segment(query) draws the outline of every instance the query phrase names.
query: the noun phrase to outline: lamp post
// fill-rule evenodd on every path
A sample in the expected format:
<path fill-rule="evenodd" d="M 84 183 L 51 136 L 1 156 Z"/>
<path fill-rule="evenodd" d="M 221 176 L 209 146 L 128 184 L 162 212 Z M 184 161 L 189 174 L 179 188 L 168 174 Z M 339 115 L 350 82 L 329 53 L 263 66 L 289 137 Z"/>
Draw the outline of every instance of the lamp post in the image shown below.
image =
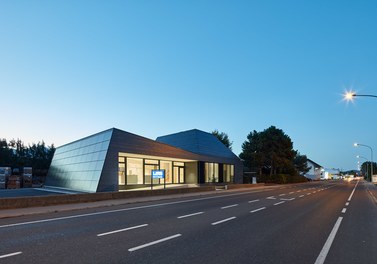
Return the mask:
<path fill-rule="evenodd" d="M 344 94 L 344 98 L 348 101 L 352 101 L 354 97 L 372 97 L 377 98 L 377 95 L 361 94 L 356 94 L 355 92 L 349 91 L 351 92 L 347 92 Z"/>
<path fill-rule="evenodd" d="M 367 161 L 366 166 L 366 174 L 368 174 L 368 159 L 362 156 L 358 155 L 355 157 L 359 159 L 361 158 L 366 160 Z"/>
<path fill-rule="evenodd" d="M 373 150 L 370 146 L 363 144 L 358 143 L 354 143 L 355 148 L 356 147 L 361 146 L 369 148 L 371 152 L 371 161 L 370 159 L 371 165 L 371 176 L 370 180 L 372 181 L 373 173 Z"/>

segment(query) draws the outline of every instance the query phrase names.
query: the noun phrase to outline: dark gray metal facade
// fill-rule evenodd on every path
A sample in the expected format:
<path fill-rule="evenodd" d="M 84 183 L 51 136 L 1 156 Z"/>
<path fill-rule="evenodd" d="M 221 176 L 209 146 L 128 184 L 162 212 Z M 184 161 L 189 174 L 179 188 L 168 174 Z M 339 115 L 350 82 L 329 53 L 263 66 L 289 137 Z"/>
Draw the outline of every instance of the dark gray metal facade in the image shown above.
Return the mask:
<path fill-rule="evenodd" d="M 197 163 L 197 183 L 203 183 L 203 166 L 204 162 L 212 162 L 222 164 L 234 164 L 234 182 L 238 183 L 242 182 L 242 161 L 212 135 L 208 133 L 198 130 L 194 130 L 188 133 L 183 132 L 159 138 L 155 141 L 150 139 L 114 128 L 107 130 L 62 146 L 57 148 L 46 180 L 46 185 L 51 186 L 89 192 L 95 192 L 118 191 L 118 163 L 119 153 L 128 153 L 140 155 L 162 157 L 178 159 L 190 160 Z M 181 145 L 167 141 L 174 139 L 174 135 L 179 135 L 175 142 L 184 142 L 185 133 L 187 137 L 186 145 Z M 197 142 L 196 146 L 193 142 Z"/>

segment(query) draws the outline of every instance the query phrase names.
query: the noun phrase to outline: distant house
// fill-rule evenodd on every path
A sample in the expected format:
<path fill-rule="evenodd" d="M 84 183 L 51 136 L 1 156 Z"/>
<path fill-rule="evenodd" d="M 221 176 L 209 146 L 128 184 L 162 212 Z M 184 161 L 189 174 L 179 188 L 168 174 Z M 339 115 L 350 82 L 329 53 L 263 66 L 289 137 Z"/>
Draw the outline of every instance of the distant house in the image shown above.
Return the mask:
<path fill-rule="evenodd" d="M 307 159 L 307 166 L 311 168 L 310 169 L 304 176 L 310 179 L 315 180 L 319 180 L 323 171 L 323 167 L 317 163 L 311 160 L 312 159 Z"/>

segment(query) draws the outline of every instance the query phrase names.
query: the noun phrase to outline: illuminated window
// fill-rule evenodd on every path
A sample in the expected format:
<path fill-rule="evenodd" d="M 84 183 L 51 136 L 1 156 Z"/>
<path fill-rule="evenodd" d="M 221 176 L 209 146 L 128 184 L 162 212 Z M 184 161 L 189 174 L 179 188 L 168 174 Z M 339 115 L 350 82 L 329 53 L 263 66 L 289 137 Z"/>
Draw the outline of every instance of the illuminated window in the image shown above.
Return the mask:
<path fill-rule="evenodd" d="M 172 183 L 172 162 L 166 161 L 160 161 L 160 169 L 164 169 L 165 171 L 165 179 L 167 184 L 170 183 Z"/>
<path fill-rule="evenodd" d="M 205 181 L 209 183 L 214 183 L 219 182 L 219 164 L 217 163 L 205 163 Z"/>
<path fill-rule="evenodd" d="M 137 184 L 143 184 L 143 161 L 142 159 L 132 158 L 127 158 L 127 183 L 128 185 Z"/>
<path fill-rule="evenodd" d="M 119 163 L 118 166 L 119 164 L 118 169 L 119 167 L 118 174 L 118 179 L 119 185 L 125 185 L 125 163 Z"/>
<path fill-rule="evenodd" d="M 228 164 L 224 164 L 223 166 L 223 170 L 224 182 L 233 182 L 234 172 L 234 165 Z"/>
<path fill-rule="evenodd" d="M 145 167 L 145 184 L 151 184 L 152 172 L 152 170 L 156 170 L 158 169 L 158 165 L 150 165 L 146 164 Z M 153 184 L 156 185 L 154 184 L 159 184 L 159 180 L 161 179 L 153 179 Z"/>
<path fill-rule="evenodd" d="M 160 163 L 158 162 L 160 161 L 156 160 L 145 159 L 145 164 L 152 164 L 157 165 Z"/>

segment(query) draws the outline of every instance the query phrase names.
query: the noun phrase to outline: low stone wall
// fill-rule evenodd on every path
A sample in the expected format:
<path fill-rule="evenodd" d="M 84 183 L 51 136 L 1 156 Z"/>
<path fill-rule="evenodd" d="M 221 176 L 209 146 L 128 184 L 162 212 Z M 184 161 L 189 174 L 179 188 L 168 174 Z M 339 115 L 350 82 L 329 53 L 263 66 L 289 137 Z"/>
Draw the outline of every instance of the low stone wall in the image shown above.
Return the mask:
<path fill-rule="evenodd" d="M 6 198 L 0 198 L 0 209 L 10 209 L 43 206 L 55 205 L 62 204 L 81 203 L 92 202 L 115 199 L 123 199 L 139 197 L 143 197 L 163 195 L 179 194 L 188 193 L 200 192 L 213 191 L 215 190 L 214 186 L 205 186 L 207 187 L 190 188 L 186 188 L 151 190 L 120 192 L 91 193 L 83 194 L 73 194 L 59 195 L 39 196 L 28 197 Z"/>
<path fill-rule="evenodd" d="M 90 193 L 82 194 L 49 195 L 47 196 L 18 197 L 14 198 L 0 198 L 0 209 L 10 209 L 31 207 L 57 205 L 62 204 L 83 203 L 117 199 L 123 199 L 139 197 L 143 197 L 165 195 L 179 194 L 201 192 L 213 191 L 217 189 L 229 189 L 249 188 L 261 186 L 265 184 L 230 184 L 225 188 L 225 185 L 219 186 L 212 185 L 193 188 L 162 189 L 154 190 L 131 191 L 119 192 Z"/>

